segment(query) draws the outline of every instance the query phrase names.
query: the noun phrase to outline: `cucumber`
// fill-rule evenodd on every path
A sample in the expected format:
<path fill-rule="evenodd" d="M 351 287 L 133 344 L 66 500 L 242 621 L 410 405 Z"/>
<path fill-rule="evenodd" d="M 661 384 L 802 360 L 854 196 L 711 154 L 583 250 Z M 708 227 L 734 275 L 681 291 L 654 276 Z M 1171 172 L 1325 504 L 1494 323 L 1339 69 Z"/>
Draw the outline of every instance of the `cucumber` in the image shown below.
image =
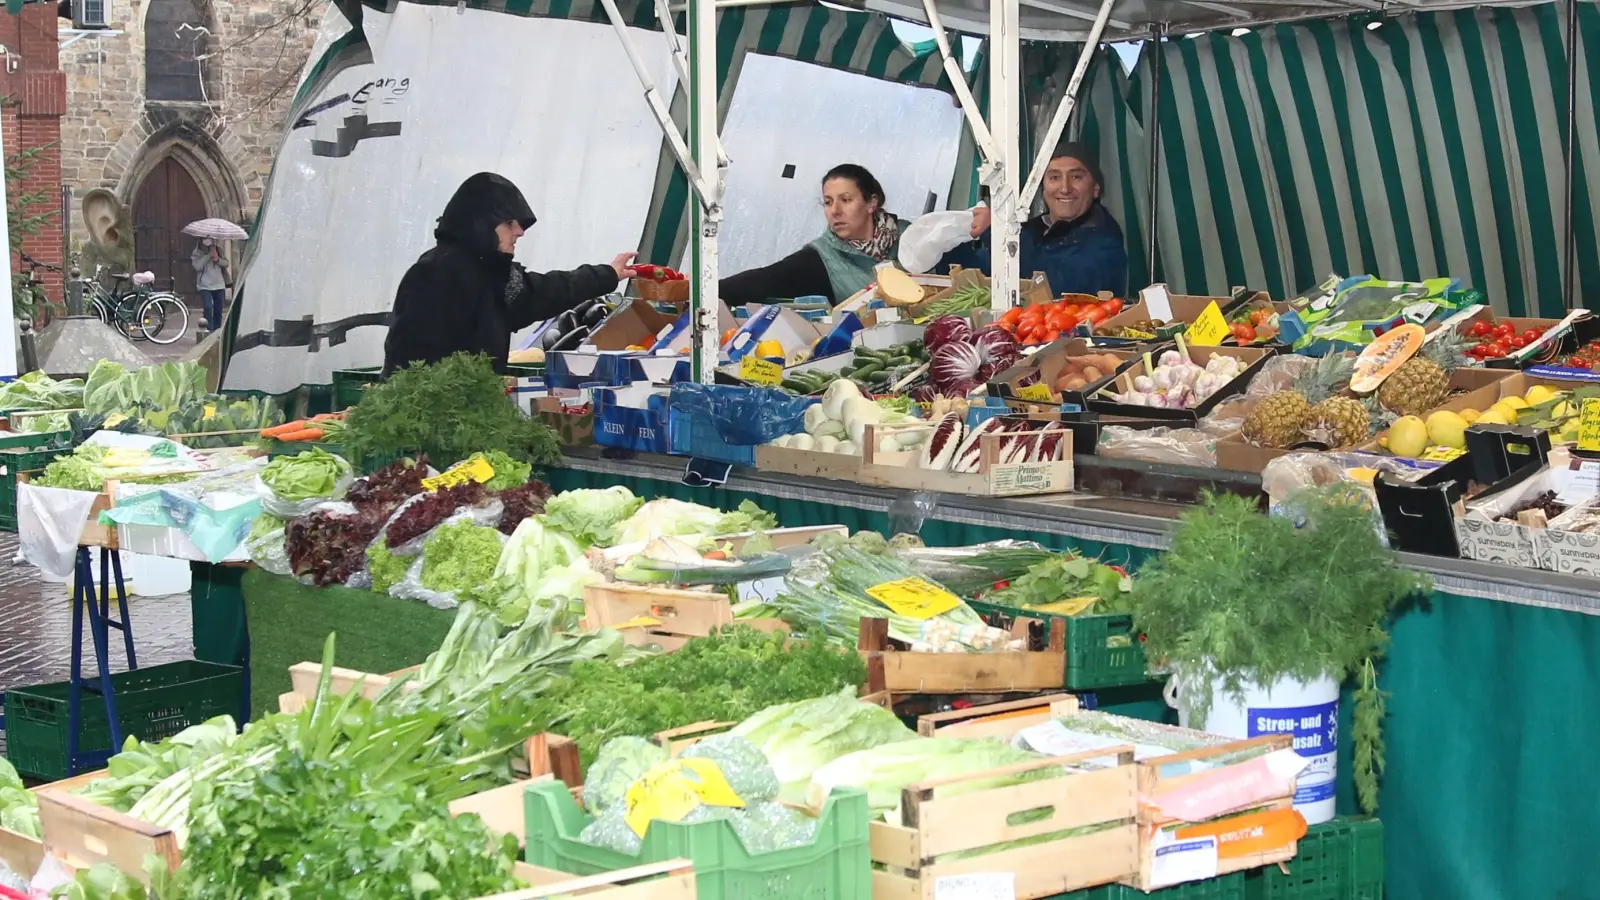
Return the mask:
<path fill-rule="evenodd" d="M 886 367 L 892 368 L 912 365 L 914 361 L 912 357 L 907 355 L 893 357 L 886 362 Z"/>
<path fill-rule="evenodd" d="M 861 379 L 870 377 L 881 372 L 885 367 L 882 363 L 874 362 L 856 368 L 851 377 Z"/>

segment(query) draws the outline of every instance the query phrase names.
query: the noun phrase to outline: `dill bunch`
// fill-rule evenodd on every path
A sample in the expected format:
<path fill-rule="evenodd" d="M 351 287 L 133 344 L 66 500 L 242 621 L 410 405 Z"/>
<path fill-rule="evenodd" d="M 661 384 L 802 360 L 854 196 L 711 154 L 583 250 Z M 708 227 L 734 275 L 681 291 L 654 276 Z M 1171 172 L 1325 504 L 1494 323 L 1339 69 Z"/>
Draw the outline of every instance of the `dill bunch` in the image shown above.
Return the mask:
<path fill-rule="evenodd" d="M 1327 675 L 1341 683 L 1353 673 L 1361 676 L 1352 716 L 1356 785 L 1360 804 L 1369 812 L 1377 808 L 1377 778 L 1383 769 L 1383 695 L 1377 688 L 1374 664 L 1389 643 L 1386 625 L 1393 609 L 1411 594 L 1431 588 L 1427 577 L 1401 567 L 1395 554 L 1380 543 L 1369 508 L 1336 486 L 1297 497 L 1305 520 L 1263 515 L 1252 500 L 1234 495 L 1213 495 L 1181 518 L 1168 551 L 1142 568 L 1134 584 L 1135 626 L 1146 636 L 1146 654 L 1178 671 L 1215 671 L 1231 696 L 1241 697 L 1244 683 L 1269 684 L 1283 677 L 1307 682 Z M 1194 697 L 1191 709 L 1203 727 L 1211 697 Z"/>

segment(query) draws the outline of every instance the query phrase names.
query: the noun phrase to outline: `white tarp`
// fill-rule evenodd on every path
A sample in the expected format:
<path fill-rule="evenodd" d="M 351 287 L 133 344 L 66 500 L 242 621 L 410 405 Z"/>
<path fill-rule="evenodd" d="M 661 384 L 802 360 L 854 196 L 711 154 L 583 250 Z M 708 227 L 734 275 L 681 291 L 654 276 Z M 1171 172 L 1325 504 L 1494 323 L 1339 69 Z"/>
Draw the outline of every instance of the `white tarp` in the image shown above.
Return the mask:
<path fill-rule="evenodd" d="M 227 369 L 226 388 L 281 393 L 305 384 L 327 383 L 332 369 L 381 363 L 385 327 L 355 326 L 335 345 L 320 337 L 294 346 L 249 346 L 252 334 L 293 332 L 282 323 L 308 320 L 321 330 L 351 318 L 388 312 L 403 271 L 432 243 L 433 223 L 460 182 L 477 171 L 498 171 L 522 188 L 539 221 L 519 246 L 518 261 L 538 271 L 602 262 L 636 246 L 647 214 L 661 139 L 616 34 L 609 26 L 401 3 L 391 16 L 366 9 L 365 25 L 375 62 L 340 72 L 310 107 L 364 91 L 370 126 L 399 123 L 398 135 L 365 137 L 342 156 L 315 153 L 313 142 L 325 142 L 341 153 L 339 130 L 356 107 L 349 100 L 308 116 L 316 124 L 291 130 L 279 154 L 253 257 L 242 281 L 239 346 Z M 641 31 L 635 37 L 660 86 L 670 94 L 676 80 L 661 36 Z"/>

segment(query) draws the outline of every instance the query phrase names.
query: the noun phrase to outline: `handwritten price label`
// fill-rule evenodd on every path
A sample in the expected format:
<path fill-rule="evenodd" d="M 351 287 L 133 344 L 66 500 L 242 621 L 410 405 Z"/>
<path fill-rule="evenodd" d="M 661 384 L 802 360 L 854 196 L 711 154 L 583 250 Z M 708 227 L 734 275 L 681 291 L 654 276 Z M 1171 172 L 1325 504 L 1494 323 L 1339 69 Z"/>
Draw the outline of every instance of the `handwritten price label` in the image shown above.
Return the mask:
<path fill-rule="evenodd" d="M 1048 385 L 1041 383 L 1036 383 L 1017 389 L 1016 394 L 1019 399 L 1030 401 L 1048 403 L 1053 401 L 1052 393 Z"/>
<path fill-rule="evenodd" d="M 651 821 L 660 820 L 678 822 L 701 805 L 742 808 L 746 805 L 733 789 L 714 761 L 706 759 L 676 759 L 652 769 L 627 789 L 625 821 L 636 834 L 643 838 Z"/>
<path fill-rule="evenodd" d="M 773 362 L 750 355 L 746 355 L 740 360 L 739 375 L 741 380 L 751 383 L 765 385 L 776 385 L 782 382 L 783 370 L 781 366 Z"/>
<path fill-rule="evenodd" d="M 957 608 L 961 601 L 954 595 L 920 578 L 907 578 L 874 586 L 867 589 L 869 595 L 900 615 L 919 620 L 925 620 Z"/>
<path fill-rule="evenodd" d="M 1581 401 L 1578 430 L 1577 449 L 1585 451 L 1600 451 L 1600 398 L 1586 398 Z"/>
<path fill-rule="evenodd" d="M 1465 454 L 1465 450 L 1440 446 L 1430 448 L 1421 455 L 1420 459 L 1427 461 L 1449 462 Z"/>
<path fill-rule="evenodd" d="M 475 456 L 470 459 L 451 468 L 437 476 L 422 480 L 422 486 L 430 492 L 471 482 L 484 483 L 494 477 L 495 472 L 491 465 L 482 456 Z"/>
<path fill-rule="evenodd" d="M 1217 303 L 1213 300 L 1187 330 L 1188 342 L 1196 346 L 1217 346 L 1231 334 L 1231 330 L 1224 318 Z"/>

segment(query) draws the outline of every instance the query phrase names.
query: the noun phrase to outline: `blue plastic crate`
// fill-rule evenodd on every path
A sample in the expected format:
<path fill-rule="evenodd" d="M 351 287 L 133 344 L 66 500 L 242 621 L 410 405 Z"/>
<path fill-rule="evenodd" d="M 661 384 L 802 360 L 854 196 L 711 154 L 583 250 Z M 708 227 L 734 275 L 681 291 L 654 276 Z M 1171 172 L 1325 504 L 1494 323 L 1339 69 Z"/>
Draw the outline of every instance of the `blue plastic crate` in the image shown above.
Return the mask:
<path fill-rule="evenodd" d="M 722 438 L 709 416 L 680 409 L 672 408 L 669 415 L 670 453 L 677 455 L 749 467 L 754 466 L 755 446 L 730 444 Z"/>

